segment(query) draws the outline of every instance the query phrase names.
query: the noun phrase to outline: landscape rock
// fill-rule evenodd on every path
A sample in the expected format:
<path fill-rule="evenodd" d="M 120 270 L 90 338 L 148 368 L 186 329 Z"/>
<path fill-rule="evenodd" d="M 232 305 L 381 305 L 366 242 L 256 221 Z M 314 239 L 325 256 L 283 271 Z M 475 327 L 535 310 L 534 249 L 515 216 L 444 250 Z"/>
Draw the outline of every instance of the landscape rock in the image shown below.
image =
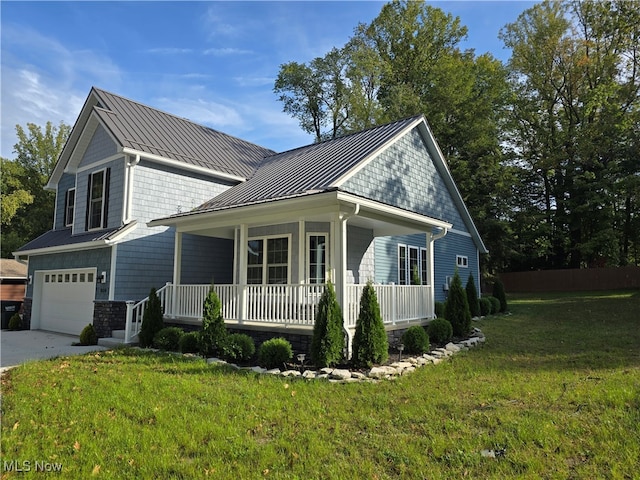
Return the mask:
<path fill-rule="evenodd" d="M 457 353 L 460 351 L 460 347 L 453 343 L 449 342 L 445 347 L 446 350 L 450 352 Z"/>
<path fill-rule="evenodd" d="M 350 371 L 345 369 L 335 369 L 329 374 L 329 378 L 333 379 L 344 380 L 351 379 L 352 375 Z"/>

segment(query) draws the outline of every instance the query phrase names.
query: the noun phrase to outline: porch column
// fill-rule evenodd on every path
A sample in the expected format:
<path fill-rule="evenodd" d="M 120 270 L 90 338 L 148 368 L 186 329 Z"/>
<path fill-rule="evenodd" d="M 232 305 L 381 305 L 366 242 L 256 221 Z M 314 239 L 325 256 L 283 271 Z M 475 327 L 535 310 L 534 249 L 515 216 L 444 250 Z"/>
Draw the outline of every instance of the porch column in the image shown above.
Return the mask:
<path fill-rule="evenodd" d="M 241 224 L 239 231 L 239 241 L 237 246 L 238 250 L 239 265 L 233 267 L 238 269 L 238 302 L 238 323 L 242 324 L 246 317 L 247 295 L 247 268 L 248 254 L 247 250 L 248 238 L 248 228 L 247 224 Z"/>
<path fill-rule="evenodd" d="M 177 286 L 181 283 L 181 269 L 182 247 L 183 233 L 176 229 L 174 240 L 174 258 L 173 279 L 172 298 L 170 311 L 164 313 L 175 319 L 175 312 L 177 311 L 178 299 L 178 290 Z"/>
<path fill-rule="evenodd" d="M 435 318 L 435 286 L 434 251 L 434 243 L 433 234 L 427 231 L 426 236 L 427 259 L 427 263 L 429 283 L 431 287 L 430 296 L 430 300 L 431 310 L 430 315 Z"/>

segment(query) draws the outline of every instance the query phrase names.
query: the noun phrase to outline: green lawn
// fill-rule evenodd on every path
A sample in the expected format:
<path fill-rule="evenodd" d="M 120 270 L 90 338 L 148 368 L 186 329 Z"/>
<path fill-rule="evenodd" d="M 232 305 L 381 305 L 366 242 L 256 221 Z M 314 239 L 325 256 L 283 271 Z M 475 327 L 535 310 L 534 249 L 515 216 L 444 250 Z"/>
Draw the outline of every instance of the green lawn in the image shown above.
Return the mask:
<path fill-rule="evenodd" d="M 240 479 L 263 478 L 319 479 L 388 478 L 426 479 L 451 478 L 640 478 L 640 292 L 607 293 L 510 297 L 512 315 L 489 318 L 478 323 L 488 338 L 486 346 L 459 354 L 441 365 L 425 367 L 396 381 L 373 384 L 331 384 L 232 372 L 182 357 L 147 353 L 132 349 L 35 362 L 11 371 L 2 378 L 2 459 L 5 478 L 25 474 L 5 471 L 12 466 L 26 466 L 35 477 L 37 466 L 61 464 L 61 478 L 219 478 Z M 495 458 L 483 456 L 483 449 L 499 453 Z"/>

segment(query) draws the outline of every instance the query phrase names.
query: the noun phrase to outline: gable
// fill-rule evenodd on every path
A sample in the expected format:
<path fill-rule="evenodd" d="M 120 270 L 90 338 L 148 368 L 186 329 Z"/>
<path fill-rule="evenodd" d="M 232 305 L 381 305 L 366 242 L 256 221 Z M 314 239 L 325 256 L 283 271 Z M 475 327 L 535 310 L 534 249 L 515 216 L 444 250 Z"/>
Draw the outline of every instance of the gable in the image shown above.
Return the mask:
<path fill-rule="evenodd" d="M 80 162 L 79 167 L 80 168 L 93 164 L 118 153 L 118 147 L 104 127 L 98 124 L 84 153 Z"/>
<path fill-rule="evenodd" d="M 341 189 L 350 193 L 451 223 L 456 230 L 469 231 L 456 204 L 455 200 L 426 145 L 417 125 L 400 138 L 392 145 L 380 153 L 341 185 Z"/>

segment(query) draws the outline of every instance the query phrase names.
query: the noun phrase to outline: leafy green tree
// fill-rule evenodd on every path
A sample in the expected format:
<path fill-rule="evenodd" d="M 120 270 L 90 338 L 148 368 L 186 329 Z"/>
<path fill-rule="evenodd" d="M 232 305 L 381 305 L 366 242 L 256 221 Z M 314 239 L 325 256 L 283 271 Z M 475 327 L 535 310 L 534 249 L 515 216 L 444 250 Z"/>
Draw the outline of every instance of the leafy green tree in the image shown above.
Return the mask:
<path fill-rule="evenodd" d="M 364 288 L 361 298 L 359 315 L 357 320 L 353 342 L 352 360 L 354 365 L 362 367 L 369 367 L 375 363 L 381 363 L 387 360 L 388 356 L 388 339 L 380 313 L 380 309 L 376 293 L 370 280 Z"/>
<path fill-rule="evenodd" d="M 448 296 L 445 305 L 445 318 L 451 323 L 453 330 L 453 335 L 459 337 L 463 337 L 469 334 L 471 327 L 471 315 L 465 290 L 463 289 L 460 277 L 457 270 L 453 277 L 449 290 Z"/>
<path fill-rule="evenodd" d="M 203 314 L 202 327 L 199 338 L 199 348 L 200 352 L 203 356 L 216 355 L 223 355 L 228 335 L 222 314 L 221 302 L 213 287 L 211 287 L 203 305 Z"/>
<path fill-rule="evenodd" d="M 327 282 L 324 291 L 318 304 L 311 345 L 311 358 L 314 364 L 320 367 L 324 367 L 333 366 L 339 363 L 343 358 L 344 341 L 343 326 L 343 318 L 341 310 L 336 298 L 334 287 L 331 282 Z"/>
<path fill-rule="evenodd" d="M 155 288 L 151 288 L 147 303 L 143 315 L 143 320 L 140 331 L 138 335 L 140 347 L 148 347 L 152 346 L 154 337 L 164 326 L 163 315 L 161 303 Z"/>
<path fill-rule="evenodd" d="M 57 126 L 48 121 L 44 128 L 32 123 L 26 124 L 26 129 L 19 125 L 15 126 L 18 140 L 14 147 L 16 158 L 12 160 L 2 159 L 1 193 L 2 197 L 2 239 L 1 254 L 3 258 L 11 257 L 11 253 L 24 244 L 52 228 L 54 209 L 55 193 L 44 189 L 70 132 L 70 127 L 62 122 Z"/>
<path fill-rule="evenodd" d="M 478 295 L 474 279 L 472 274 L 470 274 L 467 281 L 466 287 L 465 287 L 467 299 L 469 305 L 470 313 L 472 317 L 479 317 L 481 313 Z"/>

